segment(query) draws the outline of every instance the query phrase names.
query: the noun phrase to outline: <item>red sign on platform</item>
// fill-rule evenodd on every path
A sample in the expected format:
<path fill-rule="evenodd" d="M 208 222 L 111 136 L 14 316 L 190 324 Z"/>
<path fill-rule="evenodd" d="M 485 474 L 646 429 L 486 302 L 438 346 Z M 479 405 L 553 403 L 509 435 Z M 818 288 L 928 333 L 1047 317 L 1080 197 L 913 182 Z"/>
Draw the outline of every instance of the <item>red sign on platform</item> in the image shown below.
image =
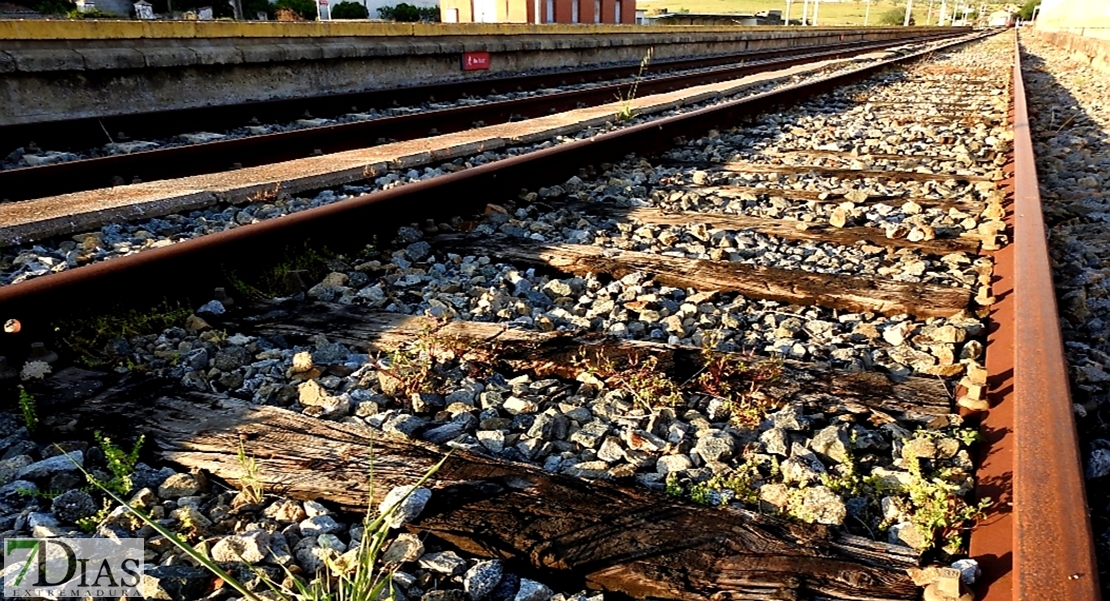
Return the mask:
<path fill-rule="evenodd" d="M 466 71 L 473 70 L 488 70 L 490 67 L 490 54 L 487 52 L 467 52 L 462 55 L 462 70 Z"/>

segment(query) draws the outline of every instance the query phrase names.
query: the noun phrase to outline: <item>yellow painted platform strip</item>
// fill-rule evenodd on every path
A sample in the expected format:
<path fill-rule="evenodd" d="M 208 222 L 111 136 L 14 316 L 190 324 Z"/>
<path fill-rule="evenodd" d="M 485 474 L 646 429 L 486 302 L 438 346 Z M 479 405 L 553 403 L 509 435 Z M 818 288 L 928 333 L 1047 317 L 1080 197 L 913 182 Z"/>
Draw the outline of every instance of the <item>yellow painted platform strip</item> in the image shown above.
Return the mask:
<path fill-rule="evenodd" d="M 789 32 L 797 34 L 812 34 L 824 31 L 864 31 L 872 33 L 888 30 L 905 31 L 900 27 L 883 28 L 835 27 L 800 28 L 794 27 L 638 26 L 634 25 L 493 24 L 391 23 L 356 21 L 295 22 L 221 21 L 47 20 L 0 20 L 0 40 L 66 40 L 231 38 L 281 38 L 459 36 L 522 35 L 618 35 L 672 33 L 737 33 L 754 34 L 772 32 Z M 935 29 L 921 27 L 920 31 Z"/>

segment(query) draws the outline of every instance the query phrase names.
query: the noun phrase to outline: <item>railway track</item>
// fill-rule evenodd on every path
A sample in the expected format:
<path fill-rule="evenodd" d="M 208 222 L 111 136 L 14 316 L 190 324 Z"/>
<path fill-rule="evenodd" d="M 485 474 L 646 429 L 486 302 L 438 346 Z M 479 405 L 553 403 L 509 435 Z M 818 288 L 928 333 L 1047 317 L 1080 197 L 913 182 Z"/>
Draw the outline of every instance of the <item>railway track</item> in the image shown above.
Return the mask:
<path fill-rule="evenodd" d="M 72 368 L 42 379 L 48 352 L 38 347 L 23 368 L 27 387 L 52 408 L 46 425 L 71 432 L 147 433 L 161 458 L 244 487 L 253 479 L 283 498 L 322 499 L 344 512 L 366 508 L 367 445 L 373 437 L 376 495 L 412 481 L 454 449 L 438 473 L 425 514 L 408 527 L 463 552 L 463 568 L 440 569 L 440 556 L 411 563 L 407 596 L 428 599 L 429 589 L 456 590 L 475 570 L 508 571 L 552 584 L 564 579 L 618 596 L 678 599 L 763 598 L 906 599 L 975 587 L 981 599 L 1096 599 L 1098 586 L 1067 387 L 1014 37 L 1007 33 L 749 97 L 197 239 L 0 288 L 7 348 L 27 347 L 74 297 L 125 289 L 134 299 L 206 289 L 188 320 L 152 334 L 102 339 L 94 326 L 75 324 L 69 344 L 104 362 L 132 365 L 129 377 Z M 957 577 L 929 569 L 969 555 Z M 320 548 L 322 539 L 300 532 L 289 547 Z M 260 469 L 249 474 L 238 449 L 256 457 Z M 908 111 L 914 101 L 959 109 Z M 236 503 L 215 493 L 205 508 Z M 281 266 L 260 257 L 291 251 Z M 279 519 L 263 528 L 292 534 Z"/>
<path fill-rule="evenodd" d="M 448 133 L 467 130 L 478 124 L 492 124 L 536 117 L 580 107 L 604 104 L 636 94 L 656 94 L 822 60 L 829 60 L 905 45 L 907 41 L 873 43 L 847 42 L 832 48 L 750 52 L 740 55 L 663 62 L 644 74 L 649 77 L 640 81 L 635 68 L 620 67 L 469 82 L 314 99 L 198 109 L 99 120 L 0 127 L 0 136 L 12 142 L 22 140 L 50 150 L 33 155 L 40 164 L 0 170 L 0 189 L 5 200 L 15 201 L 129 183 L 204 174 L 365 147 L 371 143 L 423 138 L 431 132 Z M 453 106 L 423 110 L 418 106 L 403 111 L 392 107 L 402 103 L 417 104 L 429 101 L 456 100 Z M 507 91 L 542 90 L 537 94 L 496 95 L 497 89 Z M 953 36 L 933 34 L 911 42 L 938 40 Z M 206 131 L 181 128 L 204 122 Z M 291 124 L 263 126 L 281 119 Z M 124 131 L 128 141 L 113 141 Z M 498 98 L 484 101 L 475 94 Z M 159 144 L 150 140 L 171 138 Z"/>

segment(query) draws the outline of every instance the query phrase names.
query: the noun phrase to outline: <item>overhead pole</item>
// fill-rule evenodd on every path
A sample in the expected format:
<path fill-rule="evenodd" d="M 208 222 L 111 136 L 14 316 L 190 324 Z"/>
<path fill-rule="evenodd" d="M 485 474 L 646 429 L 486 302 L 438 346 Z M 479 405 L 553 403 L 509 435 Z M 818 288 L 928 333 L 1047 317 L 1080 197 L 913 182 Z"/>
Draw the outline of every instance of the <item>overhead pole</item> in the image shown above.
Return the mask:
<path fill-rule="evenodd" d="M 814 7 L 812 25 L 817 27 L 818 23 L 818 14 L 819 10 L 820 0 L 814 0 Z"/>
<path fill-rule="evenodd" d="M 931 26 L 931 20 L 934 0 L 929 0 L 927 15 L 927 19 L 926 26 Z"/>
<path fill-rule="evenodd" d="M 808 24 L 809 0 L 804 0 L 803 9 L 803 13 L 801 23 L 802 27 Z"/>
<path fill-rule="evenodd" d="M 938 17 L 938 26 L 944 26 L 944 21 L 945 21 L 947 5 L 946 4 L 947 0 L 941 0 L 941 4 L 940 11 Z"/>
<path fill-rule="evenodd" d="M 907 0 L 906 9 L 903 26 L 908 27 L 910 23 L 912 16 L 912 8 L 913 0 Z"/>
<path fill-rule="evenodd" d="M 866 3 L 865 17 L 865 21 L 864 26 L 868 26 L 869 22 L 869 17 L 871 5 L 871 0 L 867 0 Z"/>
<path fill-rule="evenodd" d="M 792 0 L 786 0 L 786 5 L 784 18 L 784 22 L 785 26 L 790 26 L 790 17 Z"/>

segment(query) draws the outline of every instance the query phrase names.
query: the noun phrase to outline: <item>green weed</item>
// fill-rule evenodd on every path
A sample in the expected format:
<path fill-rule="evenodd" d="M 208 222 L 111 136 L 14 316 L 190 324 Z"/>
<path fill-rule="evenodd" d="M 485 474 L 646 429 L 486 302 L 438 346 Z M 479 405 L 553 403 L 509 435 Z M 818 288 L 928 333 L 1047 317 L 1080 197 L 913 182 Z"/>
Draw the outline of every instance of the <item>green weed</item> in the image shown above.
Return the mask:
<path fill-rule="evenodd" d="M 128 359 L 110 356 L 103 350 L 109 341 L 119 338 L 129 339 L 138 336 L 161 332 L 170 327 L 181 325 L 192 312 L 189 308 L 167 302 L 163 302 L 146 310 L 130 310 L 62 321 L 57 324 L 56 330 L 61 345 L 78 355 L 79 360 L 87 366 L 96 367 L 117 363 L 125 364 Z"/>
<path fill-rule="evenodd" d="M 270 594 L 257 594 L 214 562 L 203 548 L 193 545 L 142 511 L 127 504 L 118 494 L 104 486 L 75 461 L 74 465 L 85 474 L 89 481 L 114 501 L 124 506 L 139 519 L 173 544 L 189 558 L 222 580 L 248 601 L 262 601 L 275 598 L 284 601 L 382 601 L 399 599 L 392 585 L 396 566 L 382 564 L 380 557 L 385 543 L 390 533 L 390 519 L 404 498 L 374 518 L 370 509 L 363 520 L 364 532 L 356 552 L 325 561 L 325 573 L 306 582 L 286 570 L 286 579 L 293 583 L 293 589 L 276 582 L 266 574 L 247 565 L 268 589 Z M 421 486 L 446 462 L 445 458 L 426 472 L 413 489 Z M 373 498 L 373 477 L 369 497 Z"/>
<path fill-rule="evenodd" d="M 130 452 L 125 452 L 113 443 L 110 438 L 104 436 L 97 430 L 94 436 L 105 458 L 106 465 L 112 476 L 107 482 L 96 482 L 97 487 L 106 488 L 118 494 L 125 494 L 131 490 L 132 486 L 131 476 L 134 471 L 145 436 L 140 435 L 134 444 Z"/>
<path fill-rule="evenodd" d="M 108 499 L 104 499 L 100 510 L 92 516 L 78 519 L 76 524 L 81 531 L 87 534 L 95 533 L 100 523 L 104 521 L 111 512 L 114 507 Z"/>
<path fill-rule="evenodd" d="M 327 264 L 340 256 L 326 249 L 314 249 L 306 247 L 293 250 L 287 250 L 283 259 L 278 263 L 250 276 L 243 276 L 236 272 L 225 273 L 225 278 L 230 288 L 242 297 L 257 300 L 264 300 L 289 295 L 297 292 L 296 288 L 302 283 L 307 285 L 320 280 L 331 271 Z"/>
<path fill-rule="evenodd" d="M 653 58 L 654 48 L 650 46 L 641 61 L 638 73 L 634 78 L 633 82 L 627 93 L 622 95 L 618 92 L 617 97 L 621 105 L 616 115 L 617 120 L 623 123 L 629 121 L 635 117 L 635 111 L 631 104 L 636 98 L 638 87 L 650 62 Z"/>
<path fill-rule="evenodd" d="M 238 452 L 238 461 L 243 472 L 243 474 L 239 479 L 241 493 L 250 504 L 257 504 L 262 501 L 264 494 L 264 487 L 258 475 L 259 471 L 258 465 L 254 458 L 247 455 L 242 441 L 240 441 Z"/>
<path fill-rule="evenodd" d="M 18 402 L 23 422 L 29 432 L 35 431 L 39 423 L 36 401 L 33 395 L 20 386 Z"/>

